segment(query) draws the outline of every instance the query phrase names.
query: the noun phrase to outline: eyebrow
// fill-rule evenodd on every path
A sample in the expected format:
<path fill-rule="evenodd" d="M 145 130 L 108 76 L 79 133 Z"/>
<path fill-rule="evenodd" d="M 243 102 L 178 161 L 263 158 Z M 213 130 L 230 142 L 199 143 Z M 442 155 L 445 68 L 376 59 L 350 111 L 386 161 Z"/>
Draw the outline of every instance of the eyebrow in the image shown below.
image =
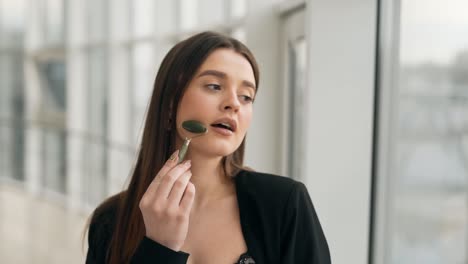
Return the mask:
<path fill-rule="evenodd" d="M 215 70 L 206 70 L 199 74 L 197 77 L 200 77 L 210 75 L 217 77 L 221 79 L 227 79 L 227 74 L 223 72 Z M 255 90 L 256 92 L 256 88 L 255 86 L 252 82 L 245 80 L 243 80 L 242 83 L 243 85 L 251 88 Z"/>

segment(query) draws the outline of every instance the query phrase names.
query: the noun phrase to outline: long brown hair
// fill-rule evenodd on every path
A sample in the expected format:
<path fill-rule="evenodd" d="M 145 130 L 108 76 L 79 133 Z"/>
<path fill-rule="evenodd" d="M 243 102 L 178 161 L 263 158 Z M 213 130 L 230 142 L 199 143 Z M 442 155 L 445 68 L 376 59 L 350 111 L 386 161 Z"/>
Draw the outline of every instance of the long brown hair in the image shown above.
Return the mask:
<path fill-rule="evenodd" d="M 253 55 L 246 46 L 236 39 L 214 32 L 202 32 L 178 43 L 166 55 L 161 64 L 154 83 L 153 92 L 148 109 L 138 156 L 128 188 L 123 192 L 109 199 L 98 207 L 93 214 L 95 214 L 110 203 L 118 203 L 118 209 L 114 229 L 107 253 L 107 263 L 128 263 L 145 234 L 144 222 L 138 204 L 156 174 L 175 149 L 176 131 L 176 123 L 167 121 L 171 119 L 175 121 L 177 107 L 187 87 L 201 65 L 210 54 L 217 49 L 222 48 L 231 49 L 245 57 L 251 64 L 255 79 L 257 90 L 259 82 L 259 72 L 257 63 Z M 243 166 L 245 143 L 245 137 L 238 149 L 230 155 L 223 158 L 223 166 L 226 176 L 234 176 Z"/>

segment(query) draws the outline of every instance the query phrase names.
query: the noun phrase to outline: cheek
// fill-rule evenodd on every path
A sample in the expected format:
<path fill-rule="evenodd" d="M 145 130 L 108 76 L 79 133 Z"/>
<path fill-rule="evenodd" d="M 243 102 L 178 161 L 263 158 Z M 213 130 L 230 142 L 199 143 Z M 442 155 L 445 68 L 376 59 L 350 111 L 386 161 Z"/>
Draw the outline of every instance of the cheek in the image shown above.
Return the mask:
<path fill-rule="evenodd" d="M 179 125 L 184 121 L 190 119 L 194 119 L 198 120 L 203 121 L 203 118 L 213 111 L 213 103 L 210 97 L 204 96 L 196 91 L 188 90 L 181 99 L 179 107 L 177 113 L 177 121 Z"/>
<path fill-rule="evenodd" d="M 198 106 L 194 105 L 197 101 L 190 88 L 188 88 L 188 89 L 182 97 L 180 101 L 177 113 L 178 121 L 181 121 L 180 118 L 184 118 L 183 119 L 187 118 L 190 113 Z"/>
<path fill-rule="evenodd" d="M 250 126 L 253 115 L 252 109 L 250 107 L 249 109 L 245 109 L 239 117 L 239 123 L 241 124 L 242 128 L 244 130 L 244 134 L 247 131 Z"/>

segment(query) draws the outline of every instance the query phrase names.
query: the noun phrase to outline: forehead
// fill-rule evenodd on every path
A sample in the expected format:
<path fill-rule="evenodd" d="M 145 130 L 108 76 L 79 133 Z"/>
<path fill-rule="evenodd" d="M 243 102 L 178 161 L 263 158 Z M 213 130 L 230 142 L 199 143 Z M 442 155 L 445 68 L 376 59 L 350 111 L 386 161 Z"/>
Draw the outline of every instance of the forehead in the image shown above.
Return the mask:
<path fill-rule="evenodd" d="M 252 67 L 248 60 L 244 56 L 239 53 L 235 52 L 234 50 L 221 48 L 216 50 L 209 55 L 198 70 L 198 73 L 208 70 L 214 70 L 223 72 L 228 75 L 229 78 L 234 78 L 249 81 L 255 84 L 255 79 Z"/>

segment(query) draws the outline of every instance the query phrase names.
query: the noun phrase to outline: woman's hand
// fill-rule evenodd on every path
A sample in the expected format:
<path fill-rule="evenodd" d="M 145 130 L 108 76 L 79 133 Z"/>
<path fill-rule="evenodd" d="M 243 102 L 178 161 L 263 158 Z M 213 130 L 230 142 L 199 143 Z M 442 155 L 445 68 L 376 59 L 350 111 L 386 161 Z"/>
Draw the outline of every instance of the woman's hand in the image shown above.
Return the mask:
<path fill-rule="evenodd" d="M 192 175 L 190 169 L 190 160 L 177 165 L 178 151 L 176 151 L 161 169 L 151 183 L 140 201 L 139 206 L 142 213 L 146 231 L 146 236 L 155 241 L 175 251 L 180 251 L 185 241 L 188 232 L 189 218 L 195 195 L 195 186 L 189 181 Z"/>

